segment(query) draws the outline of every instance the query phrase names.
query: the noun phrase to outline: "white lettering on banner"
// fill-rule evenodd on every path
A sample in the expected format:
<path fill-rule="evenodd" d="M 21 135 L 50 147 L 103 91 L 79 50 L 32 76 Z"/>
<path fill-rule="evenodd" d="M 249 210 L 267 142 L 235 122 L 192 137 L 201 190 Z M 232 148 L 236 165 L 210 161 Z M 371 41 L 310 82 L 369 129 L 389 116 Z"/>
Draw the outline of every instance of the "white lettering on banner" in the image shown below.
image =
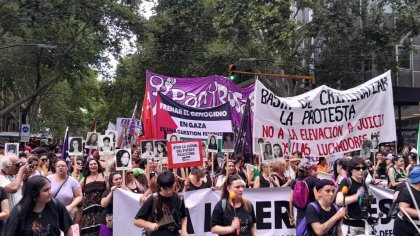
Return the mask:
<path fill-rule="evenodd" d="M 390 142 L 396 139 L 395 119 L 391 77 L 390 71 L 372 79 L 361 85 L 345 91 L 339 91 L 328 87 L 324 85 L 306 93 L 295 97 L 279 97 L 265 87 L 260 81 L 256 81 L 255 89 L 254 114 L 253 133 L 253 140 L 254 154 L 258 150 L 257 141 L 262 138 L 267 142 L 282 144 L 284 155 L 290 155 L 290 152 L 300 151 L 306 156 L 326 156 L 360 150 L 365 139 L 370 139 L 373 135 L 379 134 L 381 142 Z"/>
<path fill-rule="evenodd" d="M 295 229 L 290 224 L 288 218 L 288 211 L 290 192 L 290 188 L 266 188 L 264 189 L 246 189 L 244 194 L 246 198 L 252 201 L 256 215 L 258 235 L 269 236 L 275 235 L 279 236 L 296 235 Z M 189 235 L 214 235 L 210 233 L 211 227 L 210 223 L 212 211 L 215 205 L 220 199 L 220 191 L 213 191 L 209 189 L 203 189 L 184 193 L 186 205 L 190 216 L 188 220 L 188 231 Z M 114 220 L 114 224 L 113 231 L 114 235 L 135 236 L 141 235 L 141 229 L 137 228 L 133 225 L 133 221 L 134 217 L 140 208 L 138 201 L 141 195 L 118 189 L 114 194 L 113 208 Z M 393 229 L 393 220 L 386 217 L 392 198 L 393 191 L 376 187 L 371 185 L 370 188 L 375 198 L 371 211 L 375 218 L 380 211 L 385 214 L 376 227 L 379 235 L 385 235 Z"/>
<path fill-rule="evenodd" d="M 182 89 L 173 88 L 176 83 L 176 79 L 168 77 L 166 80 L 166 82 L 164 78 L 155 75 L 150 77 L 150 84 L 154 89 L 151 95 L 157 97 L 157 92 L 161 92 L 162 94 L 167 95 L 180 104 L 195 108 L 204 106 L 207 107 L 213 107 L 219 104 L 223 104 L 229 102 L 230 106 L 235 109 L 239 113 L 243 113 L 243 108 L 244 110 L 246 100 L 241 93 L 237 92 L 230 91 L 225 85 L 221 84 L 216 81 L 215 80 L 213 84 L 209 85 L 207 89 L 197 94 L 195 93 L 183 91 Z M 250 93 L 249 99 L 253 100 L 253 93 Z M 208 96 L 210 96 L 210 105 L 208 105 Z M 172 96 L 169 96 L 171 92 Z"/>

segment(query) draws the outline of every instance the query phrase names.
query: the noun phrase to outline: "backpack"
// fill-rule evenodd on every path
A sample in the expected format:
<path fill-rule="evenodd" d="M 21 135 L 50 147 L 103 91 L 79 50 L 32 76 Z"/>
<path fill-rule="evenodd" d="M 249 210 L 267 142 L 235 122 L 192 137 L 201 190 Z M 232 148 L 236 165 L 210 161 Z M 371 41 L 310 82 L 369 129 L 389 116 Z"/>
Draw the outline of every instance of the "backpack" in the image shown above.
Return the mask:
<path fill-rule="evenodd" d="M 151 222 L 157 223 L 158 222 L 157 215 L 158 211 L 159 199 L 158 194 L 154 194 L 156 193 L 152 194 L 153 199 L 151 213 L 149 216 L 148 221 Z M 184 200 L 184 196 L 177 193 L 175 193 L 177 196 L 177 206 L 179 211 L 181 208 L 181 202 Z"/>
<path fill-rule="evenodd" d="M 306 179 L 300 180 L 296 180 L 293 191 L 294 193 L 293 198 L 293 202 L 294 206 L 301 209 L 305 209 L 309 202 L 309 189 L 307 184 L 306 181 L 309 177 L 304 178 Z"/>
<path fill-rule="evenodd" d="M 308 225 L 306 219 L 306 215 L 300 222 L 296 229 L 296 236 L 309 236 L 310 234 L 309 235 Z M 314 208 L 317 215 L 320 213 L 320 209 L 318 205 L 314 202 L 310 203 Z M 333 205 L 334 206 L 336 213 L 339 209 L 338 206 L 334 204 Z"/>

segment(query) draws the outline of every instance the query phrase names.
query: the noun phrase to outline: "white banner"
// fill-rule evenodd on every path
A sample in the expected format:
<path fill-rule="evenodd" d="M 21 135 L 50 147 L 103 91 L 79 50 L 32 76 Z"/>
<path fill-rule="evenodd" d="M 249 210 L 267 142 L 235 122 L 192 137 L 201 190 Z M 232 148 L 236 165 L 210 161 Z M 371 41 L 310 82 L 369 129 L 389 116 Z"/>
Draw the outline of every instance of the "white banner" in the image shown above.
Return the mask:
<path fill-rule="evenodd" d="M 271 235 L 283 236 L 296 234 L 295 229 L 289 224 L 288 213 L 290 190 L 289 188 L 264 188 L 260 189 L 246 189 L 244 194 L 247 199 L 250 199 L 253 204 L 256 216 L 258 235 Z M 185 203 L 189 213 L 188 224 L 188 231 L 189 235 L 214 235 L 210 233 L 211 226 L 210 224 L 212 211 L 215 205 L 220 199 L 220 191 L 213 191 L 209 189 L 203 189 L 184 193 L 185 197 Z M 140 208 L 139 199 L 141 195 L 122 190 L 118 190 L 114 192 L 113 210 L 114 214 L 114 235 L 137 236 L 141 234 L 142 230 L 133 225 L 134 217 Z M 370 188 L 376 199 L 372 207 L 371 212 L 375 218 L 380 211 L 387 213 L 392 199 L 392 191 L 388 190 L 384 190 L 371 185 Z M 378 235 L 392 235 L 393 221 L 384 215 L 376 227 L 378 231 Z"/>
<path fill-rule="evenodd" d="M 391 75 L 389 71 L 362 84 L 349 90 L 339 91 L 323 85 L 313 90 L 295 97 L 279 97 L 265 87 L 260 81 L 256 81 L 255 91 L 253 137 L 254 153 L 259 150 L 257 146 L 258 142 L 281 143 L 285 155 L 289 155 L 289 152 L 300 151 L 306 156 L 325 156 L 352 151 L 358 151 L 362 148 L 363 140 L 369 139 L 378 134 L 380 142 L 390 142 L 396 140 L 396 134 Z M 291 140 L 290 145 L 287 139 Z"/>

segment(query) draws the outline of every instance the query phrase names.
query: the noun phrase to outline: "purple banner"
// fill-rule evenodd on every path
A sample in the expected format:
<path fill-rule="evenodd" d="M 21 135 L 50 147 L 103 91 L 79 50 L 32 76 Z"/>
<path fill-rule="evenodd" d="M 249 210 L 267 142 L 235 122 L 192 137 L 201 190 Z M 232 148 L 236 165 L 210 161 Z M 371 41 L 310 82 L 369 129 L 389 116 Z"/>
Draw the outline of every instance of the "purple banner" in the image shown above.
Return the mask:
<path fill-rule="evenodd" d="M 155 108 L 158 91 L 180 104 L 196 108 L 209 108 L 218 106 L 228 102 L 230 106 L 232 122 L 236 127 L 240 127 L 241 119 L 247 99 L 253 101 L 254 93 L 254 83 L 245 89 L 238 86 L 225 77 L 216 75 L 206 77 L 188 78 L 177 78 L 168 76 L 160 75 L 150 71 L 147 71 L 146 76 L 146 81 L 149 87 L 149 91 L 154 114 L 156 110 Z M 251 113 L 253 110 L 253 102 L 251 103 Z"/>

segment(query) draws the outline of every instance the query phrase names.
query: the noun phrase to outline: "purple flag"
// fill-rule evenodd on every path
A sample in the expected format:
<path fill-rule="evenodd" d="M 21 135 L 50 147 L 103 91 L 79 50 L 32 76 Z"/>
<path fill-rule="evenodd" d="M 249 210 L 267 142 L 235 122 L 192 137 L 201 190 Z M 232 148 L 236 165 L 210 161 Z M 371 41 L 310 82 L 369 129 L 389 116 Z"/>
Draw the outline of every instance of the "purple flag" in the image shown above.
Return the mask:
<path fill-rule="evenodd" d="M 249 162 L 252 158 L 253 154 L 252 149 L 252 132 L 251 123 L 252 125 L 251 116 L 251 104 L 249 98 L 246 102 L 239 129 L 235 127 L 236 139 L 235 150 L 235 154 L 242 154 L 245 160 L 245 162 Z"/>

